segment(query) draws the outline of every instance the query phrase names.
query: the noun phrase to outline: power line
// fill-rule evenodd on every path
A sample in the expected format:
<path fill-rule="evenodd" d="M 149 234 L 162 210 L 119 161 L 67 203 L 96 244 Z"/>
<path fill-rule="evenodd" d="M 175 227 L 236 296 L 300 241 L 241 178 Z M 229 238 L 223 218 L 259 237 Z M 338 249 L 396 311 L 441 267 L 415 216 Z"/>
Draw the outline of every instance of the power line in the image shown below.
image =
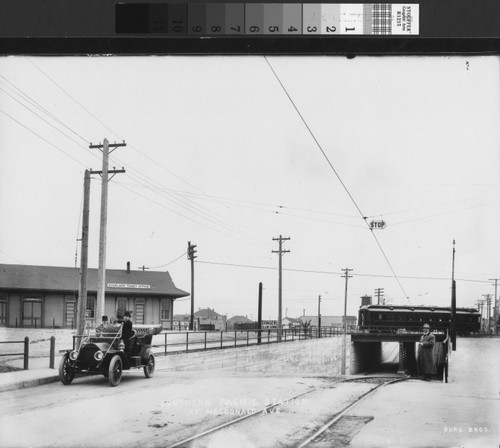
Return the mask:
<path fill-rule="evenodd" d="M 7 95 L 19 104 L 25 108 L 36 116 L 41 120 L 61 134 L 79 146 L 83 147 L 82 145 L 71 137 L 69 136 L 60 129 L 41 116 L 40 115 L 25 104 L 15 98 L 3 89 L 1 87 L 0 90 L 7 94 Z"/>
<path fill-rule="evenodd" d="M 265 55 L 264 58 L 269 66 L 274 75 L 296 111 L 312 138 L 335 175 L 362 218 L 371 232 L 389 267 L 394 277 L 397 281 L 406 299 L 410 302 L 409 298 L 399 279 L 379 241 L 367 222 L 367 218 L 363 213 L 352 195 L 328 157 L 317 139 L 293 100 L 270 63 Z"/>
<path fill-rule="evenodd" d="M 157 269 L 168 266 L 168 265 L 172 264 L 185 256 L 187 252 L 185 250 L 183 253 L 173 260 L 165 264 L 158 266 L 152 267 L 149 269 Z"/>
<path fill-rule="evenodd" d="M 50 81 L 84 110 L 104 127 L 120 139 L 125 140 L 119 136 L 110 128 L 82 104 L 53 79 L 29 58 L 25 57 L 26 60 L 31 64 Z"/>
<path fill-rule="evenodd" d="M 89 141 L 83 137 L 70 127 L 50 112 L 44 107 L 21 89 L 5 77 L 6 76 L 1 75 L 0 76 L 2 78 L 18 92 L 15 92 L 11 87 L 7 86 L 6 87 L 17 95 L 30 103 L 45 114 L 81 139 L 86 143 Z M 4 92 L 14 99 L 13 97 L 4 90 Z"/>
<path fill-rule="evenodd" d="M 129 168 L 129 174 L 136 177 L 141 185 L 156 193 L 180 207 L 231 232 L 235 233 L 248 240 L 247 242 L 256 243 L 248 237 L 248 233 L 241 230 L 241 224 L 236 222 L 232 225 L 227 219 L 224 223 L 220 218 L 211 216 L 214 213 L 206 207 L 202 206 L 191 201 L 187 202 L 183 199 L 175 196 L 171 193 L 167 193 L 168 197 L 156 191 L 160 189 L 152 178 L 138 170 Z M 78 105 L 107 129 L 117 136 L 118 134 L 109 127 L 86 107 L 84 106 L 73 96 L 32 61 L 27 59 L 38 70 L 55 85 Z M 132 145 L 128 146 L 170 174 L 199 191 L 207 197 L 211 197 L 194 185 L 172 172 L 149 156 Z M 110 160 L 118 161 L 121 165 L 125 164 L 118 159 L 114 157 Z M 253 218 L 243 215 L 245 222 Z M 260 246 L 264 247 L 263 242 Z M 236 211 L 230 210 L 234 213 Z M 60 130 L 56 128 L 60 133 Z"/>
<path fill-rule="evenodd" d="M 197 263 L 225 266 L 269 270 L 278 270 L 278 268 L 269 266 L 251 265 L 232 263 L 220 262 L 201 260 L 197 260 Z M 341 271 L 331 271 L 289 268 L 283 268 L 283 271 L 318 274 L 325 275 L 340 275 Z M 449 277 L 435 277 L 413 276 L 399 276 L 404 279 L 415 280 L 450 281 Z M 392 275 L 375 274 L 365 273 L 357 273 L 356 276 L 361 277 L 388 278 L 393 278 Z M 483 283 L 485 284 L 490 282 L 484 280 L 462 279 L 455 279 L 458 281 L 464 282 Z"/>
<path fill-rule="evenodd" d="M 65 155 L 66 156 L 85 168 L 86 168 L 86 166 L 78 160 L 72 156 L 67 153 L 63 150 L 42 136 L 25 125 L 23 123 L 16 119 L 6 112 L 4 110 L 0 109 L 1 114 L 2 113 L 21 126 L 54 148 Z"/>

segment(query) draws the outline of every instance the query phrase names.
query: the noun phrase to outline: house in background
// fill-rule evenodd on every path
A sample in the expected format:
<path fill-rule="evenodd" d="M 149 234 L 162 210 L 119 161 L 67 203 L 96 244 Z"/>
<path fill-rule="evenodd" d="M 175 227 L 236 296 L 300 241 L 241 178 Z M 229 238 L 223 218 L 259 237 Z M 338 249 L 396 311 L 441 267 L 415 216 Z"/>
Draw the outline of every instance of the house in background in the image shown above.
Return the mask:
<path fill-rule="evenodd" d="M 255 322 L 245 316 L 239 315 L 234 316 L 227 320 L 227 330 L 242 330 L 253 329 L 257 328 L 257 322 Z"/>
<path fill-rule="evenodd" d="M 301 328 L 302 324 L 301 320 L 297 318 L 286 317 L 282 319 L 282 328 L 284 329 L 288 329 Z"/>
<path fill-rule="evenodd" d="M 206 308 L 204 309 L 200 309 L 194 313 L 194 317 L 198 320 L 199 324 L 199 331 L 210 330 L 227 330 L 227 317 L 215 312 L 214 309 Z"/>
<path fill-rule="evenodd" d="M 80 273 L 79 268 L 22 265 L 0 264 L 0 326 L 34 328 L 74 328 L 76 324 L 76 312 L 78 308 L 78 296 Z M 173 306 L 176 299 L 190 294 L 176 287 L 168 272 L 146 271 L 131 271 L 129 262 L 127 268 L 122 270 L 106 269 L 105 304 L 105 314 L 110 317 L 122 315 L 127 310 L 133 312 L 133 322 L 137 324 L 162 324 L 164 329 L 173 329 Z M 89 324 L 94 325 L 97 290 L 97 269 L 88 269 L 86 319 Z"/>

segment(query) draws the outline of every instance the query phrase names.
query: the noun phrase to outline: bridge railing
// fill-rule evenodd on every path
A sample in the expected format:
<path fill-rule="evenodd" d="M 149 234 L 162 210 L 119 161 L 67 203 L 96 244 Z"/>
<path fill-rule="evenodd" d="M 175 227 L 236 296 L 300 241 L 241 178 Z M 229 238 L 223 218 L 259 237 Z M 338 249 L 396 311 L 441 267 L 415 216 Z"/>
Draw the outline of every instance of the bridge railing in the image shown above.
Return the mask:
<path fill-rule="evenodd" d="M 322 327 L 319 331 L 318 328 L 309 328 L 305 330 L 301 328 L 282 329 L 280 334 L 277 329 L 248 330 L 218 331 L 197 331 L 175 332 L 166 332 L 156 336 L 152 347 L 161 348 L 164 354 L 184 353 L 202 351 L 266 344 L 293 342 L 308 339 L 341 336 L 343 332 L 342 328 L 328 327 Z M 164 344 L 157 343 L 159 336 L 164 336 Z"/>

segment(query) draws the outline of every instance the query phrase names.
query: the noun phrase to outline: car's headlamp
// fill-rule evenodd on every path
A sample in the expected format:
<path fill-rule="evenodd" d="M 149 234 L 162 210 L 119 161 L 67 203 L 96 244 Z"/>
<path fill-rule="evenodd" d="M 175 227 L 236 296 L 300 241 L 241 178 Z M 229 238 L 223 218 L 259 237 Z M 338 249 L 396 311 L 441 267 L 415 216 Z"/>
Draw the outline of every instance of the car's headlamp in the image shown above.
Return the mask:
<path fill-rule="evenodd" d="M 78 352 L 74 350 L 69 353 L 69 358 L 73 361 L 75 361 L 76 360 L 78 356 Z"/>
<path fill-rule="evenodd" d="M 95 360 L 97 361 L 101 361 L 103 359 L 103 355 L 104 356 L 102 351 L 97 351 L 94 355 Z"/>
<path fill-rule="evenodd" d="M 119 350 L 123 350 L 125 349 L 125 345 L 123 341 L 124 340 L 120 340 L 119 345 L 118 343 L 118 348 Z"/>

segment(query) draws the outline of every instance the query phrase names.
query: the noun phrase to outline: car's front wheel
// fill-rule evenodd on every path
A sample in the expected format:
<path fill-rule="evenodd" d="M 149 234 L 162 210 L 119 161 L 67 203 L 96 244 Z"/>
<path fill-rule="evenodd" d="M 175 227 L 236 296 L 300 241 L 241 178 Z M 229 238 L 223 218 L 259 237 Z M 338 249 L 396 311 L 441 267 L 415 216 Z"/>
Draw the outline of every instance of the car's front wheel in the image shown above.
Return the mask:
<path fill-rule="evenodd" d="M 110 386 L 115 387 L 120 383 L 122 375 L 123 369 L 122 365 L 122 361 L 119 355 L 115 355 L 111 360 L 109 365 L 108 372 L 108 379 Z"/>
<path fill-rule="evenodd" d="M 59 365 L 59 377 L 61 382 L 65 385 L 69 385 L 73 380 L 75 375 L 72 370 L 73 364 L 69 357 L 69 353 L 65 353 L 61 359 Z"/>
<path fill-rule="evenodd" d="M 153 354 L 151 352 L 148 357 L 147 363 L 144 367 L 144 373 L 146 377 L 146 378 L 150 378 L 153 376 L 155 367 L 155 358 Z"/>

